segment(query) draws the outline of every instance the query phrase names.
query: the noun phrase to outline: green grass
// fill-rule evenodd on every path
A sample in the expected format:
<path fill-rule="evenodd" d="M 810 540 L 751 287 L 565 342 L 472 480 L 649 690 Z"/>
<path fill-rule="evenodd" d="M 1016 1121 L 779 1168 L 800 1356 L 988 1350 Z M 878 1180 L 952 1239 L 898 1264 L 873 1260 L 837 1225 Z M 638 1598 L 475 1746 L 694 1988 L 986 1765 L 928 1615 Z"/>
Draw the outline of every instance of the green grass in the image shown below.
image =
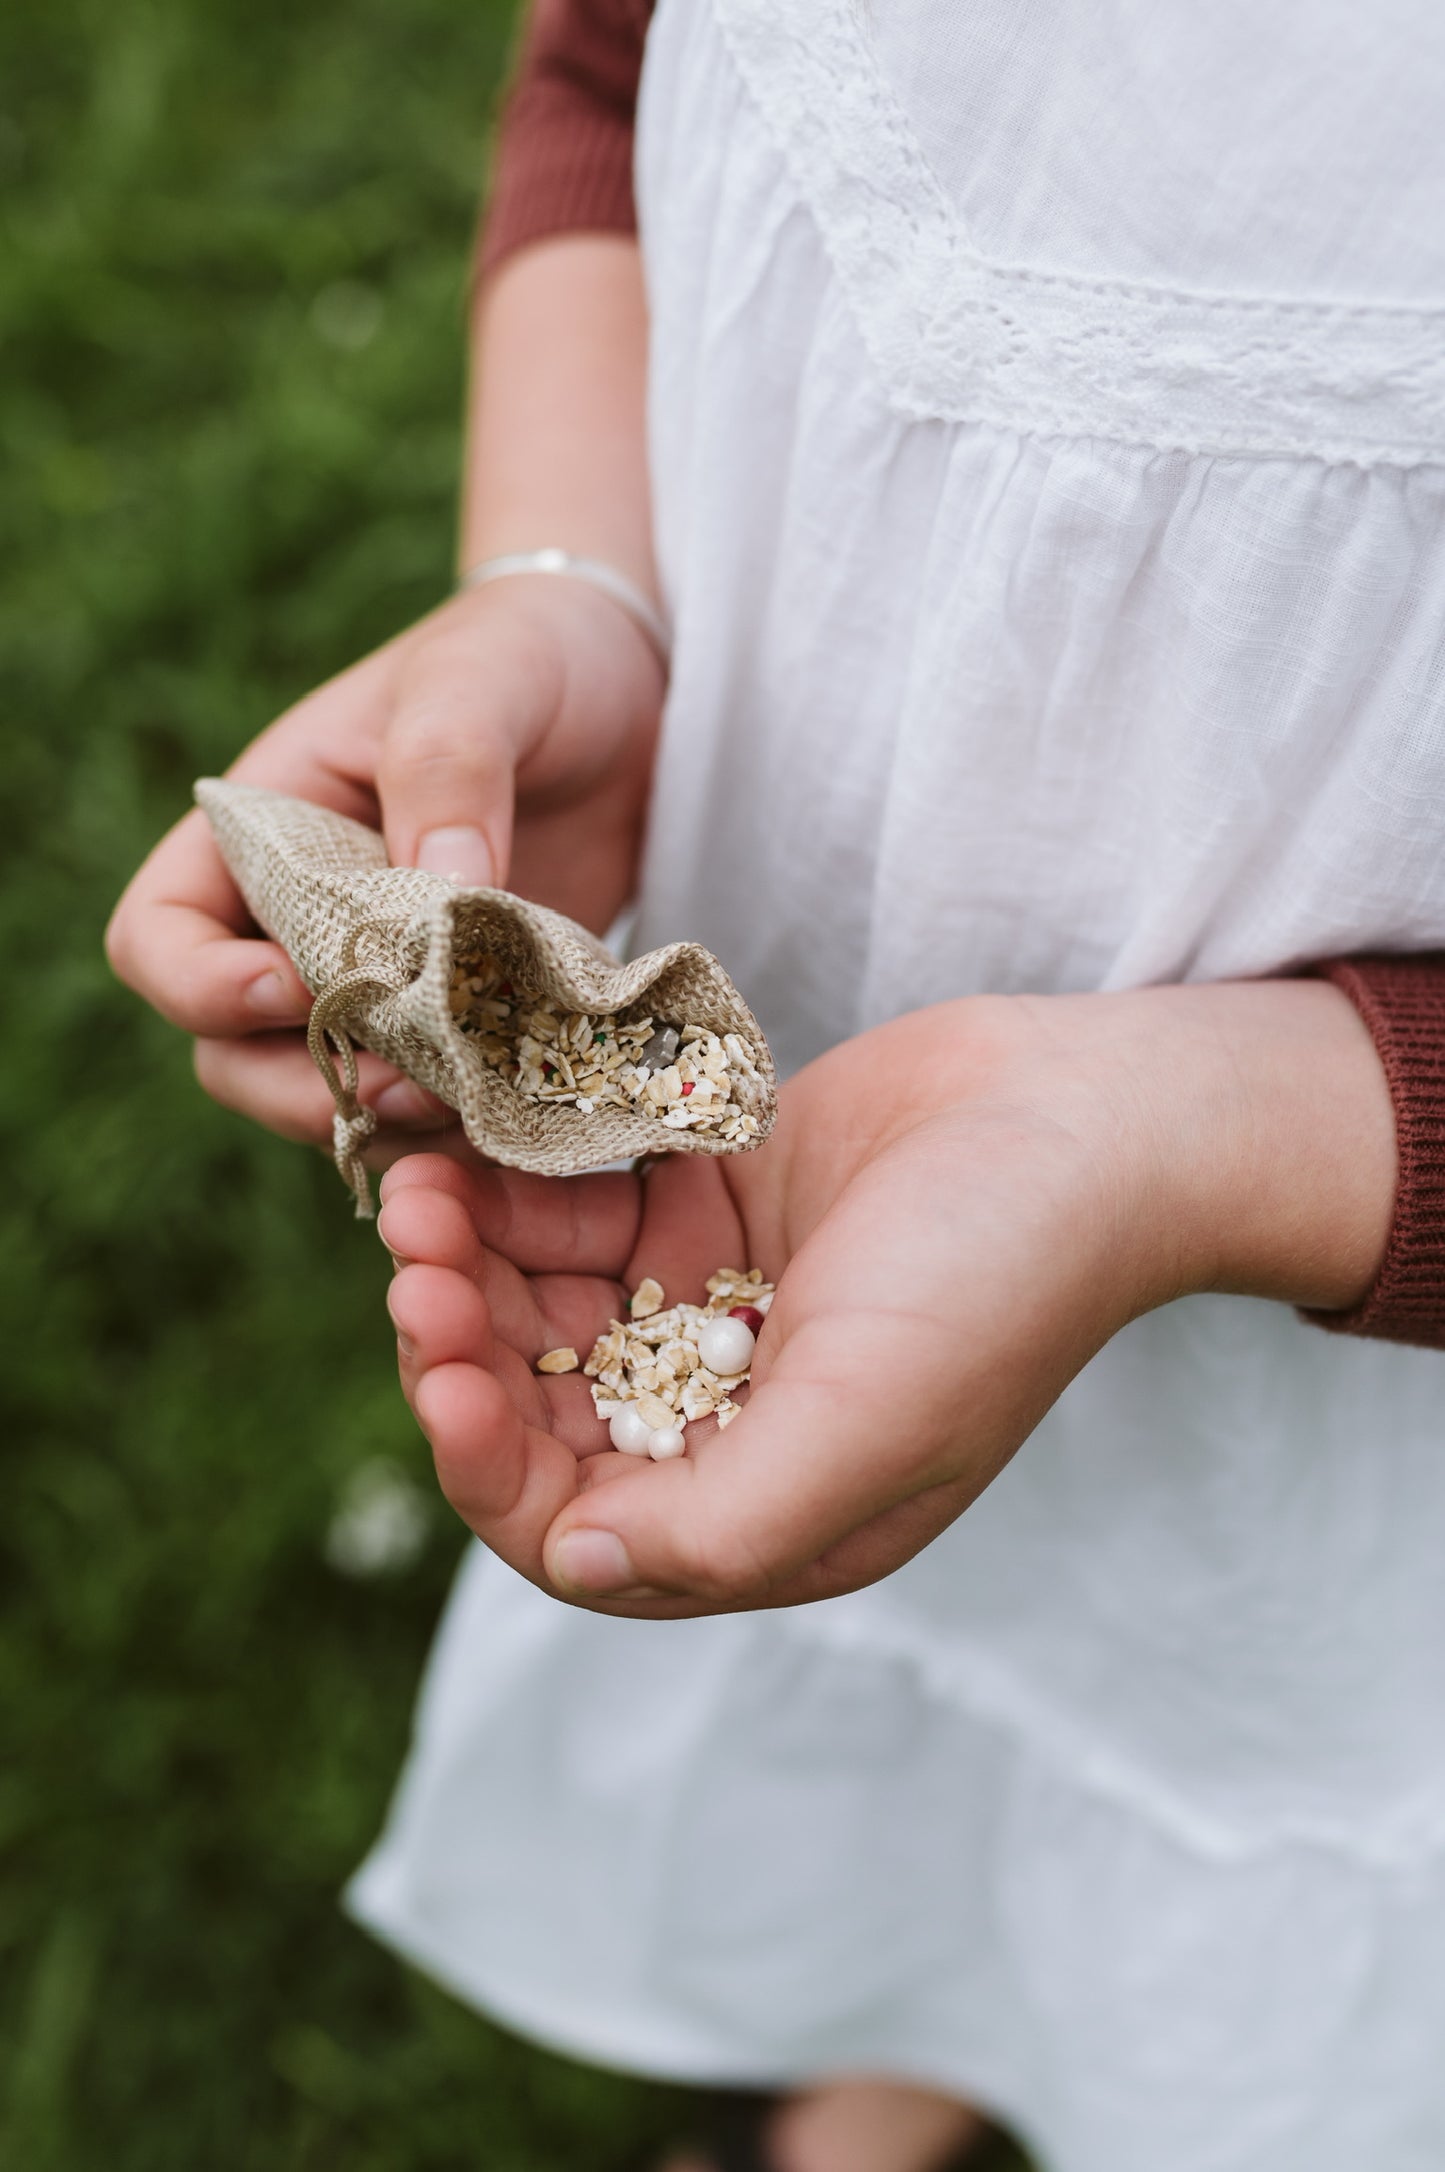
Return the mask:
<path fill-rule="evenodd" d="M 419 613 L 445 589 L 451 545 L 468 242 L 511 8 L 482 0 L 13 0 L 0 14 L 0 689 L 3 693 L 0 918 L 7 1024 L 0 1068 L 3 1513 L 0 1526 L 0 2161 L 6 2172 L 605 2170 L 637 2161 L 674 2100 L 522 2047 L 404 1971 L 339 1916 L 336 1893 L 374 1834 L 402 1754 L 414 1685 L 460 1546 L 459 1526 L 437 1506 L 420 1559 L 403 1574 L 358 1584 L 326 1566 L 323 1539 L 349 1472 L 384 1455 L 431 1491 L 426 1456 L 398 1399 L 383 1315 L 384 1260 L 327 1167 L 210 1106 L 191 1082 L 186 1045 L 107 978 L 98 943 L 113 895 L 189 792 L 285 703 Z"/>

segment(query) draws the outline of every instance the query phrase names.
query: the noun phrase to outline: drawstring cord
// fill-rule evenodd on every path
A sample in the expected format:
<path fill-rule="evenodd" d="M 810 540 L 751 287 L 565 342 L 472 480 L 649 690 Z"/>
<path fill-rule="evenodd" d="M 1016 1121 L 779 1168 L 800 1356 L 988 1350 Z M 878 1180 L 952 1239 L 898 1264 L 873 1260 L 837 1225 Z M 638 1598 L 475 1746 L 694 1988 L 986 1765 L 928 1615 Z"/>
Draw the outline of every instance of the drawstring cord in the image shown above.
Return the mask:
<path fill-rule="evenodd" d="M 354 972 L 335 983 L 314 1001 L 307 1030 L 307 1046 L 336 1103 L 333 1121 L 333 1151 L 336 1167 L 355 1197 L 358 1219 L 373 1219 L 374 1213 L 368 1174 L 361 1153 L 377 1128 L 376 1111 L 359 1103 L 355 1047 L 341 1020 L 358 1008 L 358 998 L 374 993 L 393 994 L 397 990 L 368 972 Z M 333 1059 L 333 1046 L 340 1063 Z"/>

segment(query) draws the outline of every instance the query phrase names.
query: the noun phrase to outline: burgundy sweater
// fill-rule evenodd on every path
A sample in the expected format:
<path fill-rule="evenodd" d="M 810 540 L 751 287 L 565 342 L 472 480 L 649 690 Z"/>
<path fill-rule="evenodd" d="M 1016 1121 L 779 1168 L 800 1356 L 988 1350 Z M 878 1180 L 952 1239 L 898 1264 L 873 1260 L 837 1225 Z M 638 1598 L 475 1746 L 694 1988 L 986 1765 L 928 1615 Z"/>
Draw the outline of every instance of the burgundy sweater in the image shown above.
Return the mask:
<path fill-rule="evenodd" d="M 480 258 L 483 272 L 526 244 L 566 231 L 635 231 L 632 169 L 635 108 L 651 0 L 533 0 L 520 61 L 504 111 Z M 1370 1291 L 1352 1311 L 1308 1314 L 1320 1326 L 1337 1331 L 1445 1349 L 1445 953 L 1333 960 L 1313 968 L 1350 998 L 1371 1034 L 1389 1082 L 1396 1121 L 1399 1171 L 1392 1223 L 1381 1269 Z"/>

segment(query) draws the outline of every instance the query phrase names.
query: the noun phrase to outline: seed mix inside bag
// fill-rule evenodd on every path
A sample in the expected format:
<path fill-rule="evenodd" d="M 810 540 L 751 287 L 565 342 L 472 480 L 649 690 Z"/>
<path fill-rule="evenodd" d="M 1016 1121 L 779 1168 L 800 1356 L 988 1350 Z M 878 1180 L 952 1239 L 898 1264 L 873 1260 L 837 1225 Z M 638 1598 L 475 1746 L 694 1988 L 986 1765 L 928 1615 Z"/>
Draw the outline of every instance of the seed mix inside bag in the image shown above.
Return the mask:
<path fill-rule="evenodd" d="M 575 1174 L 626 1157 L 681 1152 L 717 1154 L 751 1150 L 768 1136 L 776 1116 L 776 1074 L 762 1031 L 721 965 L 701 945 L 679 941 L 622 965 L 585 928 L 555 912 L 496 888 L 461 888 L 436 875 L 389 865 L 382 836 L 330 809 L 239 783 L 205 778 L 194 788 L 228 866 L 256 922 L 286 950 L 314 998 L 307 1045 L 335 1097 L 334 1157 L 363 1217 L 373 1212 L 362 1152 L 377 1120 L 358 1100 L 354 1043 L 391 1062 L 456 1110 L 470 1144 L 491 1160 L 545 1175 Z"/>

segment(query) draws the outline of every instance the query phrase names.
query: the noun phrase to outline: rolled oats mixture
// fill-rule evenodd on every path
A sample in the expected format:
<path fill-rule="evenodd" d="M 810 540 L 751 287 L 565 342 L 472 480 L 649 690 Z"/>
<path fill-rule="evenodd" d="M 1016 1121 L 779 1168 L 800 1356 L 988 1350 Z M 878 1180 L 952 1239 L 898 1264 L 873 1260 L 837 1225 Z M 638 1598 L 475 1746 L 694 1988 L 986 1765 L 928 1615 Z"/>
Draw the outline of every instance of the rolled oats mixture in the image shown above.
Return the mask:
<path fill-rule="evenodd" d="M 696 1025 L 662 1023 L 643 1010 L 596 1014 L 560 1010 L 544 997 L 513 984 L 492 954 L 481 952 L 457 961 L 448 997 L 454 1022 L 472 1041 L 483 1059 L 521 1094 L 538 1101 L 570 1105 L 586 1116 L 607 1105 L 654 1114 L 670 1129 L 709 1133 L 738 1146 L 761 1135 L 758 1119 L 734 1100 L 734 1080 L 763 1083 L 744 1042 L 735 1032 L 720 1036 Z"/>
<path fill-rule="evenodd" d="M 681 1433 L 687 1424 L 714 1414 L 723 1429 L 741 1412 L 734 1393 L 749 1380 L 755 1341 L 775 1292 L 760 1270 L 721 1269 L 707 1281 L 707 1305 L 684 1303 L 666 1307 L 664 1289 L 652 1278 L 644 1279 L 631 1298 L 626 1322 L 614 1319 L 596 1342 L 582 1370 L 593 1381 L 592 1394 L 597 1416 L 611 1427 L 614 1444 L 625 1452 L 663 1457 L 681 1452 Z M 562 1373 L 579 1369 L 576 1351 L 559 1348 L 536 1361 L 540 1373 Z"/>

